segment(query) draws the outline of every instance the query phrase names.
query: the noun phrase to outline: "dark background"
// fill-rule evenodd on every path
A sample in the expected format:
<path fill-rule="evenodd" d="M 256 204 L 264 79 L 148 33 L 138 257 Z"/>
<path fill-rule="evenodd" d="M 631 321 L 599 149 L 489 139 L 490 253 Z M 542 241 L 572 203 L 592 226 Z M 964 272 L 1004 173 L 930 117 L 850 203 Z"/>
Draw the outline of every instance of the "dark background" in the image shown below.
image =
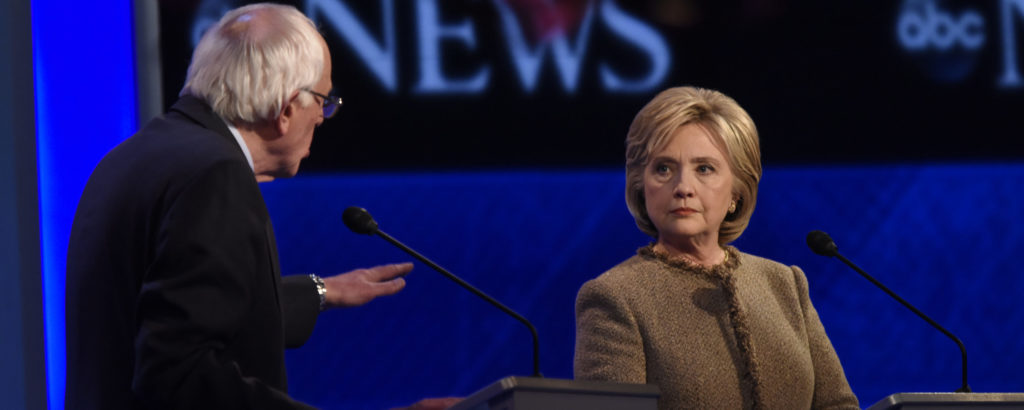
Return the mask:
<path fill-rule="evenodd" d="M 534 167 L 616 166 L 622 160 L 622 141 L 634 114 L 661 89 L 682 84 L 718 89 L 735 98 L 754 118 L 762 137 L 765 164 L 966 161 L 1024 157 L 1024 140 L 1011 131 L 1020 121 L 1014 114 L 1024 101 L 1020 88 L 1002 89 L 997 82 L 1005 67 L 999 1 L 888 1 L 828 2 L 789 0 L 677 1 L 657 0 L 616 2 L 623 10 L 657 30 L 671 48 L 671 69 L 660 85 L 639 92 L 615 93 L 602 90 L 597 66 L 605 62 L 624 75 L 643 75 L 651 67 L 646 55 L 615 35 L 595 14 L 577 91 L 566 92 L 549 57 L 543 63 L 537 89 L 528 93 L 518 82 L 493 1 L 437 1 L 443 25 L 471 21 L 477 42 L 473 50 L 460 41 L 442 41 L 442 70 L 450 76 L 469 75 L 485 65 L 491 67 L 489 86 L 478 95 L 422 95 L 412 89 L 419 75 L 414 1 L 394 1 L 398 86 L 392 94 L 376 80 L 347 42 L 323 18 L 317 19 L 333 53 L 335 90 L 347 102 L 338 116 L 324 124 L 303 169 L 314 171 Z M 162 1 L 161 20 L 166 104 L 171 104 L 182 86 L 192 47 L 193 21 L 214 18 L 237 1 Z M 897 40 L 897 21 L 905 9 L 925 17 L 928 3 L 955 20 L 968 11 L 984 17 L 983 43 L 976 51 L 955 46 L 948 50 L 907 51 Z M 377 41 L 382 41 L 382 1 L 345 2 Z M 530 33 L 532 17 L 546 10 L 541 1 L 509 0 L 525 32 Z M 550 2 L 578 14 L 600 2 L 565 0 Z M 306 2 L 292 2 L 304 11 Z"/>

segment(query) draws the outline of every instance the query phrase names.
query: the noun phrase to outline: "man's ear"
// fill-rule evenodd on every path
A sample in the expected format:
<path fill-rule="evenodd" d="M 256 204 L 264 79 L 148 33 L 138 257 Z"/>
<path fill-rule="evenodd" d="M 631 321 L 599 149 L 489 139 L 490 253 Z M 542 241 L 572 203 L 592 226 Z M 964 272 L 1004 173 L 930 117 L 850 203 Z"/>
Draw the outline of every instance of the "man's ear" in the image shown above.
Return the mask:
<path fill-rule="evenodd" d="M 298 92 L 295 92 L 288 101 L 282 108 L 281 112 L 276 119 L 275 124 L 276 131 L 282 136 L 287 134 L 289 128 L 295 115 L 298 111 Z"/>

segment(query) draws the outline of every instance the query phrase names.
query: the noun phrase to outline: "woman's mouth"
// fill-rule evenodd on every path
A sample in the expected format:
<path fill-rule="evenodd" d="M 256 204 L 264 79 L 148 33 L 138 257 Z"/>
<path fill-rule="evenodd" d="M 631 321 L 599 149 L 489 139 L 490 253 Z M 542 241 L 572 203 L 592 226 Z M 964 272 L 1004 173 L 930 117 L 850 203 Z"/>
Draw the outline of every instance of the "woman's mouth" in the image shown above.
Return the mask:
<path fill-rule="evenodd" d="M 671 214 L 681 216 L 686 216 L 691 215 L 697 213 L 697 210 L 691 208 L 685 207 L 679 207 L 681 208 L 677 208 L 670 211 Z"/>

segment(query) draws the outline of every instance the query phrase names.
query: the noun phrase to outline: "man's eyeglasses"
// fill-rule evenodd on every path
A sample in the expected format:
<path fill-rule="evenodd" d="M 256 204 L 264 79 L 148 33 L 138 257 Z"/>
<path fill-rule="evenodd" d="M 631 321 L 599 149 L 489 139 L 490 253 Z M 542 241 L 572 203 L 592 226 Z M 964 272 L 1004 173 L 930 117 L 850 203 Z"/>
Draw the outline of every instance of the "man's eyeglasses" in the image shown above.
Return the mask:
<path fill-rule="evenodd" d="M 322 104 L 323 116 L 325 119 L 333 117 L 338 111 L 343 102 L 341 98 L 336 96 L 330 96 L 321 94 L 310 89 L 302 89 L 322 99 Z"/>

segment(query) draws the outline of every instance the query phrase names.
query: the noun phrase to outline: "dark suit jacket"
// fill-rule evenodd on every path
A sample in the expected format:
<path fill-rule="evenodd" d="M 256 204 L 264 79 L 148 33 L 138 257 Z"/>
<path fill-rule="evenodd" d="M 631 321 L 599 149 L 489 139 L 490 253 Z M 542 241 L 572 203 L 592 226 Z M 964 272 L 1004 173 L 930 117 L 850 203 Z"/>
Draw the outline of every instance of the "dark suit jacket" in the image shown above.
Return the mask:
<path fill-rule="evenodd" d="M 76 213 L 68 249 L 66 290 L 67 374 L 66 407 L 108 409 L 139 408 L 292 408 L 305 406 L 288 398 L 283 349 L 302 344 L 312 331 L 320 303 L 311 279 L 301 276 L 281 278 L 270 219 L 251 167 L 224 122 L 201 100 L 184 96 L 165 114 L 110 151 L 97 166 L 87 183 Z"/>

